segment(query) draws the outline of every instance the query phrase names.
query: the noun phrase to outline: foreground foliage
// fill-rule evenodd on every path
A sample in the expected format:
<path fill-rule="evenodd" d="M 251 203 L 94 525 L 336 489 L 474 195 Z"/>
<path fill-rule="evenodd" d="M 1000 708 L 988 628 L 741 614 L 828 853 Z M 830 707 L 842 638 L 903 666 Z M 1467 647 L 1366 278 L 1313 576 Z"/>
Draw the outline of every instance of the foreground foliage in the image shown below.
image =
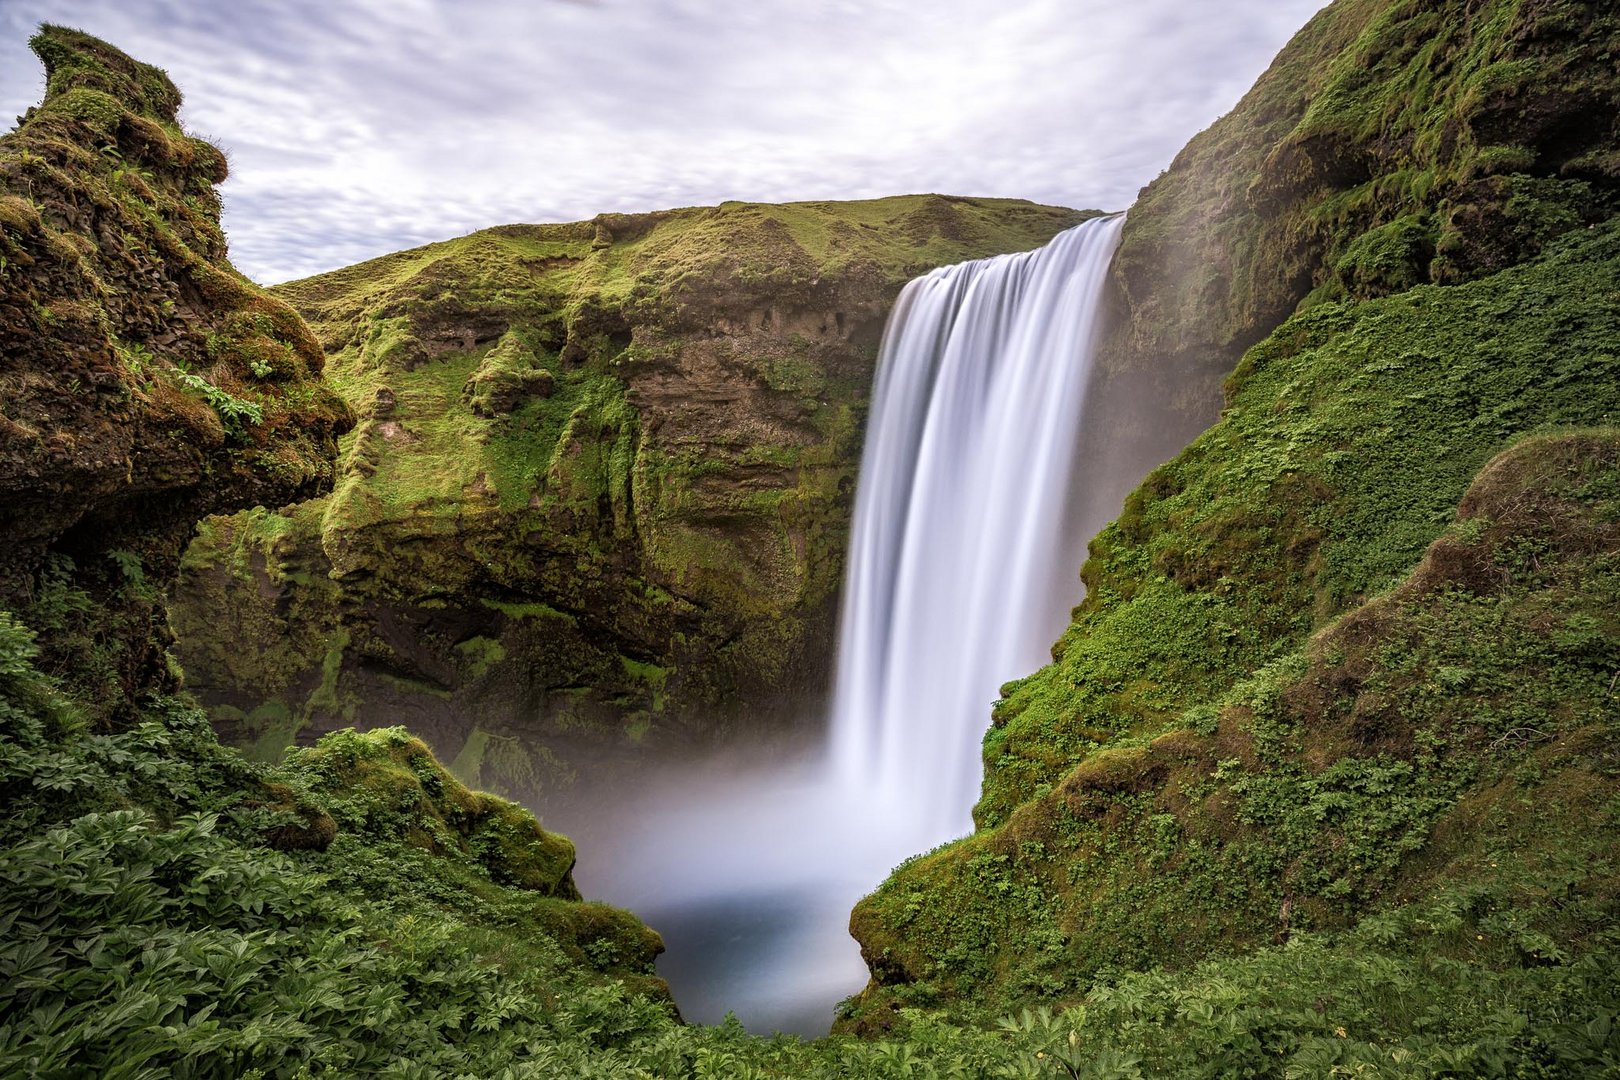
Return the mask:
<path fill-rule="evenodd" d="M 1505 714 L 1498 797 L 1484 799 L 1471 826 L 1493 839 L 1488 864 L 1448 866 L 1449 885 L 1343 933 L 1296 933 L 1285 943 L 1178 972 L 1102 970 L 1069 1011 L 1025 1010 L 994 1025 L 983 1009 L 899 1009 L 881 1040 L 750 1038 L 737 1025 L 681 1026 L 648 970 L 652 935 L 620 911 L 577 902 L 559 872 L 572 853 L 517 807 L 463 789 L 405 732 L 336 733 L 271 771 L 218 744 L 200 711 L 179 699 L 152 697 L 135 727 L 112 734 L 87 727 L 70 697 L 37 669 L 33 634 L 8 612 L 0 616 L 0 895 L 0 1075 L 79 1076 L 715 1077 L 1620 1076 L 1620 956 L 1612 927 L 1614 818 L 1620 811 L 1609 739 L 1589 750 L 1595 774 L 1585 790 L 1555 783 L 1559 747 L 1507 750 L 1517 721 Z M 1453 592 L 1389 598 L 1398 626 L 1418 633 L 1401 651 L 1438 680 L 1400 678 L 1405 699 L 1427 702 L 1436 722 L 1425 775 L 1443 777 L 1444 733 L 1461 685 L 1512 678 L 1477 666 L 1465 680 L 1444 657 L 1457 648 L 1458 611 L 1494 632 L 1539 594 L 1573 606 L 1552 646 L 1578 659 L 1611 631 L 1583 616 L 1565 564 L 1571 545 L 1583 549 L 1588 582 L 1620 579 L 1614 548 L 1593 543 L 1620 530 L 1620 436 L 1606 434 L 1531 446 L 1532 479 L 1560 461 L 1565 482 L 1528 511 L 1547 520 L 1537 568 L 1495 602 Z M 1258 758 L 1226 779 L 1236 789 L 1259 783 L 1250 808 L 1297 806 L 1306 819 L 1270 825 L 1326 862 L 1345 838 L 1352 861 L 1378 855 L 1334 816 L 1361 789 L 1386 802 L 1397 823 L 1408 812 L 1398 772 L 1323 785 L 1327 773 L 1260 767 Z M 1522 838 L 1578 808 L 1594 827 L 1567 846 L 1537 849 Z M 1512 523 L 1462 528 L 1453 544 L 1497 555 Z M 997 863 L 984 879 L 999 904 L 1021 904 L 1016 879 Z M 1163 857 L 1127 827 L 1121 835 L 1148 859 Z M 1524 475 L 1505 466 L 1508 492 L 1522 491 Z M 1331 670 L 1366 662 L 1347 648 Z M 1284 759 L 1290 732 L 1274 731 Z"/>

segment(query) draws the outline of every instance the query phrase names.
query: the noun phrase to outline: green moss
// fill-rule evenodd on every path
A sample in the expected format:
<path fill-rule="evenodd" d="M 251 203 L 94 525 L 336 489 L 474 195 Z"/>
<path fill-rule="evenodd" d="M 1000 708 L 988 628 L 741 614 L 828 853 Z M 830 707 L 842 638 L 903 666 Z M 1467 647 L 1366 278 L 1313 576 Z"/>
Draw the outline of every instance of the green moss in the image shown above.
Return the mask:
<path fill-rule="evenodd" d="M 347 629 L 339 628 L 329 640 L 321 665 L 321 681 L 306 703 L 305 708 L 306 716 L 321 711 L 332 713 L 342 712 L 343 704 L 339 694 L 339 682 L 343 668 L 344 652 L 350 641 Z"/>
<path fill-rule="evenodd" d="M 391 837 L 446 858 L 456 858 L 487 873 L 495 882 L 566 899 L 579 899 L 570 876 L 575 849 L 566 838 L 544 831 L 530 812 L 500 797 L 471 791 L 439 764 L 426 744 L 397 727 L 360 733 L 347 729 L 324 736 L 314 748 L 297 751 L 288 758 L 287 771 L 327 804 L 340 829 L 355 828 L 368 835 Z"/>
<path fill-rule="evenodd" d="M 161 69 L 133 60 L 105 42 L 79 31 L 46 23 L 28 43 L 46 67 L 46 99 L 70 98 L 88 92 L 112 99 L 121 111 L 127 107 L 144 116 L 173 123 L 181 101 L 181 95 Z"/>
<path fill-rule="evenodd" d="M 126 111 L 118 99 L 107 93 L 82 87 L 76 87 L 63 93 L 50 102 L 48 108 L 73 119 L 91 124 L 109 138 Z"/>
<path fill-rule="evenodd" d="M 482 597 L 479 602 L 484 606 L 515 619 L 553 619 L 574 625 L 578 621 L 574 616 L 543 603 L 510 603 L 486 597 Z"/>
<path fill-rule="evenodd" d="M 467 666 L 465 670 L 466 677 L 473 679 L 481 678 L 493 667 L 506 659 L 506 651 L 500 641 L 479 636 L 467 639 L 455 647 L 466 659 Z"/>
<path fill-rule="evenodd" d="M 1133 206 L 1115 263 L 1125 309 L 1103 346 L 1103 361 L 1124 394 L 1142 397 L 1144 381 L 1176 411 L 1192 413 L 1180 426 L 1195 432 L 1199 410 L 1189 380 L 1214 382 L 1227 373 L 1243 352 L 1302 304 L 1347 296 L 1383 295 L 1416 283 L 1472 280 L 1531 258 L 1556 236 L 1605 218 L 1615 204 L 1619 174 L 1594 166 L 1617 136 L 1607 109 L 1620 90 L 1610 57 L 1620 33 L 1611 13 L 1591 5 L 1445 2 L 1424 5 L 1384 0 L 1341 0 L 1324 8 L 1294 37 L 1236 108 L 1194 139 Z M 1126 431 L 1121 434 L 1164 456 L 1175 447 Z"/>
<path fill-rule="evenodd" d="M 1402 291 L 1427 281 L 1428 265 L 1434 254 L 1435 236 L 1431 223 L 1422 215 L 1405 215 L 1385 224 L 1374 228 L 1352 242 L 1335 265 L 1335 273 L 1353 295 L 1365 297 L 1385 295 Z"/>
<path fill-rule="evenodd" d="M 665 685 L 672 669 L 652 663 L 638 661 L 622 655 L 618 660 L 626 675 L 633 679 L 646 684 L 650 692 L 651 708 L 654 713 L 662 712 L 665 705 Z M 645 720 L 640 727 L 640 734 L 644 735 L 647 729 Z"/>

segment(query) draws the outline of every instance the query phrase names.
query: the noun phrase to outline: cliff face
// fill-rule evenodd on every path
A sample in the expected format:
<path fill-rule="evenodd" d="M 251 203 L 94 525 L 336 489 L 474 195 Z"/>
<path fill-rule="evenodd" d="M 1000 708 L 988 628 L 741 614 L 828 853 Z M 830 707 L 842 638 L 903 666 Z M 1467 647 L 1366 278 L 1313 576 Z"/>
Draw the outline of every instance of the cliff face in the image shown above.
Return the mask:
<path fill-rule="evenodd" d="M 851 203 L 735 204 L 641 215 L 606 215 L 575 225 L 502 227 L 281 287 L 277 292 L 308 318 L 329 351 L 330 377 L 363 419 L 345 444 L 334 494 L 293 507 L 211 520 L 190 552 L 175 597 L 174 620 L 187 677 L 231 738 L 277 754 L 299 731 L 406 721 L 449 755 L 467 779 L 529 791 L 563 784 L 582 757 L 631 755 L 657 737 L 770 725 L 813 707 L 828 671 L 861 425 L 883 320 L 902 283 L 931 266 L 1038 245 L 1085 215 L 1021 202 L 920 196 Z"/>
<path fill-rule="evenodd" d="M 49 28 L 34 41 L 48 75 L 47 95 L 0 143 L 0 537 L 0 603 L 20 609 L 46 636 L 46 664 L 77 682 L 100 716 L 127 717 L 132 699 L 147 687 L 173 687 L 163 658 L 164 620 L 154 604 L 197 520 L 205 514 L 310 496 L 330 486 L 336 436 L 353 422 L 347 406 L 320 378 L 323 353 L 307 327 L 287 305 L 241 279 L 227 262 L 214 185 L 226 176 L 225 157 L 212 145 L 184 134 L 175 123 L 181 97 L 161 71 L 132 61 L 103 43 L 70 31 Z M 63 605 L 73 589 L 89 590 L 95 609 Z"/>
<path fill-rule="evenodd" d="M 1573 955 L 1591 944 L 1592 920 L 1610 918 L 1612 822 L 1588 835 L 1582 814 L 1613 794 L 1596 727 L 1618 666 L 1607 540 L 1587 544 L 1606 517 L 1620 399 L 1616 146 L 1620 22 L 1604 4 L 1466 4 L 1340 1 L 1318 14 L 1232 114 L 1198 137 L 1132 209 L 1116 265 L 1118 323 L 1106 347 L 1103 392 L 1120 412 L 1094 452 L 1142 455 L 1176 427 L 1132 435 L 1128 392 L 1159 401 L 1206 397 L 1217 372 L 1228 372 L 1220 421 L 1145 480 L 1094 543 L 1083 573 L 1089 592 L 1045 669 L 1005 687 L 984 744 L 986 775 L 974 836 L 902 867 L 851 919 L 875 978 L 851 1014 L 859 1026 L 885 1026 L 895 1006 L 970 998 L 999 1005 L 1079 997 L 1105 969 L 1190 964 L 1211 953 L 1261 946 L 1302 930 L 1337 929 L 1465 882 Z M 1517 892 L 1502 866 L 1544 865 L 1580 835 L 1593 860 L 1571 883 L 1579 919 Z M 1603 433 L 1566 442 L 1528 443 L 1468 485 L 1494 455 L 1530 432 L 1597 426 Z M 1544 508 L 1573 541 L 1525 511 L 1542 485 L 1569 502 Z M 1519 829 L 1502 800 L 1512 787 L 1538 811 L 1535 829 Z"/>
<path fill-rule="evenodd" d="M 1246 351 L 1300 307 L 1389 295 L 1423 284 L 1452 284 L 1485 276 L 1530 258 L 1559 236 L 1607 218 L 1620 180 L 1616 108 L 1620 80 L 1611 61 L 1615 16 L 1603 4 L 1549 0 L 1466 2 L 1339 0 L 1323 9 L 1284 49 L 1234 110 L 1192 140 L 1132 206 L 1112 275 L 1113 328 L 1101 346 L 1094 399 L 1101 403 L 1084 452 L 1118 483 L 1093 490 L 1089 526 L 1100 529 L 1147 468 L 1169 459 L 1216 419 L 1222 402 L 1220 384 Z"/>

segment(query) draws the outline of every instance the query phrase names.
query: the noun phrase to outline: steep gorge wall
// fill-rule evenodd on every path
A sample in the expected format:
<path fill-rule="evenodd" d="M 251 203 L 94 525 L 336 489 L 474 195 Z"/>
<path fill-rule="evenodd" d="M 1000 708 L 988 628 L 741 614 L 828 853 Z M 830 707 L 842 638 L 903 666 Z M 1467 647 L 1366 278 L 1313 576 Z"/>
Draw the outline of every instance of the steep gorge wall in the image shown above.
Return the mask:
<path fill-rule="evenodd" d="M 278 288 L 310 320 L 328 351 L 331 379 L 362 417 L 344 447 L 334 494 L 308 503 L 209 521 L 191 550 L 175 596 L 174 618 L 187 677 L 231 738 L 275 755 L 300 732 L 405 721 L 449 757 L 466 779 L 531 792 L 563 788 L 581 761 L 632 758 L 645 746 L 740 728 L 758 731 L 813 713 L 827 675 L 864 410 L 885 315 L 903 282 L 931 266 L 1038 245 L 1085 215 L 1017 201 L 918 196 L 849 203 L 735 204 L 640 215 L 602 215 L 588 223 L 501 227 Z"/>
<path fill-rule="evenodd" d="M 1085 458 L 1097 479 L 1086 494 L 1088 532 L 1102 528 L 1146 471 L 1173 456 L 1218 418 L 1222 382 L 1248 350 L 1300 307 L 1389 295 L 1424 283 L 1451 284 L 1490 274 L 1531 257 L 1559 235 L 1607 218 L 1619 178 L 1611 14 L 1601 4 L 1548 0 L 1470 2 L 1339 0 L 1320 11 L 1287 45 L 1234 110 L 1192 140 L 1132 206 L 1113 273 L 1112 329 L 1101 344 Z"/>
<path fill-rule="evenodd" d="M 1075 1000 L 1110 968 L 1189 965 L 1208 955 L 1354 924 L 1369 913 L 1465 885 L 1575 955 L 1612 911 L 1613 814 L 1586 817 L 1613 794 L 1611 683 L 1619 662 L 1608 541 L 1564 550 L 1523 507 L 1542 483 L 1564 493 L 1571 537 L 1612 519 L 1612 428 L 1620 418 L 1617 120 L 1620 19 L 1600 3 L 1339 0 L 1307 25 L 1234 112 L 1194 140 L 1132 210 L 1116 264 L 1118 322 L 1104 349 L 1102 427 L 1089 452 L 1149 474 L 1094 542 L 1083 574 L 1088 592 L 1047 668 L 1005 687 L 984 744 L 985 782 L 973 836 L 903 866 L 851 918 L 874 978 L 849 1020 L 866 1031 L 896 1022 L 901 1005 Z M 1586 851 L 1567 912 L 1522 892 L 1510 874 Z M 1457 503 L 1492 456 L 1528 433 L 1567 427 L 1598 429 L 1571 442 L 1532 443 L 1480 478 L 1516 473 L 1519 489 Z M 1141 432 L 1135 400 L 1189 403 L 1185 423 Z M 1479 929 L 1479 961 L 1499 944 L 1485 900 L 1462 924 Z M 1212 421 L 1211 401 L 1224 404 L 1218 422 L 1178 455 L 1170 443 Z M 1379 600 L 1445 534 L 1399 599 Z M 1533 829 L 1513 823 L 1513 804 L 1537 807 Z"/>

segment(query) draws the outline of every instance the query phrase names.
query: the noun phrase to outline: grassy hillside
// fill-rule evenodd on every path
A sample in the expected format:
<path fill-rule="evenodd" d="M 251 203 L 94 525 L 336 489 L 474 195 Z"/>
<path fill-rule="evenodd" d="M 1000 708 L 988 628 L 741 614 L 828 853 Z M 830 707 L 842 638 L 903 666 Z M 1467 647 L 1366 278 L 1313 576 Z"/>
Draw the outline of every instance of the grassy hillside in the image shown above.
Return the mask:
<path fill-rule="evenodd" d="M 1236 108 L 1188 143 L 1165 173 L 1143 190 L 1127 221 L 1112 273 L 1114 325 L 1101 345 L 1098 381 L 1091 392 L 1099 419 L 1086 434 L 1085 454 L 1102 476 L 1119 478 L 1090 491 L 1090 531 L 1101 527 L 1150 468 L 1172 457 L 1219 417 L 1222 382 L 1250 349 L 1301 306 L 1387 296 L 1423 284 L 1452 284 L 1477 279 L 1532 258 L 1557 237 L 1608 219 L 1620 184 L 1619 82 L 1611 59 L 1620 30 L 1610 6 L 1585 0 L 1337 0 L 1318 13 L 1285 47 Z"/>
<path fill-rule="evenodd" d="M 1119 335 L 1148 324 L 1171 356 L 1157 379 L 1213 362 L 1298 304 L 1226 377 L 1220 421 L 1145 480 L 1094 543 L 1083 574 L 1089 592 L 1045 669 L 1005 687 L 985 740 L 985 782 L 974 836 L 906 864 L 851 918 L 874 975 L 850 1022 L 871 1031 L 907 1002 L 996 1008 L 1077 1001 L 1124 970 L 1181 969 L 1309 932 L 1391 924 L 1457 895 L 1475 896 L 1458 916 L 1488 951 L 1515 937 L 1511 949 L 1459 958 L 1495 970 L 1609 954 L 1601 929 L 1613 916 L 1613 675 L 1620 666 L 1606 529 L 1611 436 L 1527 442 L 1468 487 L 1493 455 L 1535 433 L 1606 427 L 1620 421 L 1620 231 L 1613 221 L 1615 79 L 1601 52 L 1620 29 L 1599 4 L 1337 3 L 1313 20 L 1234 113 L 1198 138 L 1134 208 L 1116 268 L 1132 304 Z M 1202 284 L 1143 269 L 1218 244 L 1223 260 L 1193 261 Z M 1538 894 L 1535 875 L 1559 875 L 1569 907 Z M 1518 476 L 1507 495 L 1487 481 Z M 1556 505 L 1556 491 L 1589 510 Z"/>

